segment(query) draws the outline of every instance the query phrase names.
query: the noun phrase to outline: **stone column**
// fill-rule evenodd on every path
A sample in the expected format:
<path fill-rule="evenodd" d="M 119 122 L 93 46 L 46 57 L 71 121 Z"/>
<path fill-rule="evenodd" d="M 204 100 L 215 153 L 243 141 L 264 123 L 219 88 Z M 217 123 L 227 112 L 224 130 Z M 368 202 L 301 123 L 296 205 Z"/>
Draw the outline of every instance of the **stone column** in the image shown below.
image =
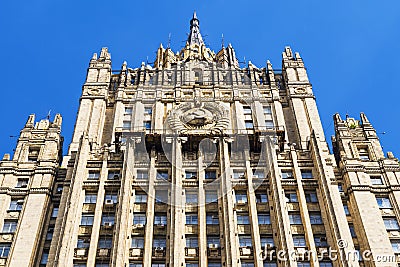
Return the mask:
<path fill-rule="evenodd" d="M 204 154 L 199 150 L 198 165 L 198 179 L 199 183 L 198 198 L 198 214 L 199 222 L 198 226 L 199 232 L 199 267 L 207 267 L 207 242 L 206 221 L 206 213 L 205 204 L 206 206 L 205 195 L 204 183 L 205 175 L 205 165 L 203 165 L 203 160 Z"/>

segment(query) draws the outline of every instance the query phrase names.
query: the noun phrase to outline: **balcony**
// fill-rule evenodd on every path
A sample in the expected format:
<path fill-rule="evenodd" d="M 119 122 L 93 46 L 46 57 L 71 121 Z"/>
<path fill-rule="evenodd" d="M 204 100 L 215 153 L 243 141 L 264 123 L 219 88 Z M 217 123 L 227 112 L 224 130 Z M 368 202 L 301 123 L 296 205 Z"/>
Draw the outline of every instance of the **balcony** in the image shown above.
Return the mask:
<path fill-rule="evenodd" d="M 145 203 L 135 203 L 133 207 L 133 212 L 146 212 L 147 208 L 147 204 Z"/>
<path fill-rule="evenodd" d="M 79 229 L 78 234 L 81 235 L 90 235 L 92 232 L 92 226 L 85 226 L 81 225 L 80 227 L 79 225 Z"/>
<path fill-rule="evenodd" d="M 4 219 L 18 219 L 20 215 L 20 211 L 10 210 L 8 210 Z"/>
<path fill-rule="evenodd" d="M 289 202 L 288 204 L 287 202 L 287 207 L 288 211 L 296 211 L 300 210 L 299 205 L 299 203 L 295 202 Z"/>
<path fill-rule="evenodd" d="M 272 233 L 272 225 L 270 224 L 260 224 L 259 226 L 259 230 L 260 234 L 267 234 Z"/>
<path fill-rule="evenodd" d="M 100 248 L 98 249 L 97 250 L 97 257 L 100 258 L 106 258 L 110 257 L 111 251 L 111 249 L 109 248 Z"/>
<path fill-rule="evenodd" d="M 307 207 L 309 211 L 320 211 L 320 208 L 318 203 L 307 203 Z"/>
<path fill-rule="evenodd" d="M 129 252 L 129 256 L 133 258 L 142 258 L 143 256 L 144 249 L 142 248 L 130 248 Z"/>
<path fill-rule="evenodd" d="M 207 254 L 209 258 L 220 258 L 221 256 L 221 247 L 217 244 L 209 244 L 207 250 Z"/>
<path fill-rule="evenodd" d="M 185 256 L 188 258 L 198 258 L 199 254 L 199 248 L 197 247 L 185 247 Z"/>
<path fill-rule="evenodd" d="M 262 212 L 267 212 L 269 211 L 269 207 L 268 203 L 258 203 L 256 204 L 257 208 L 257 211 Z"/>
<path fill-rule="evenodd" d="M 293 224 L 291 225 L 290 226 L 290 227 L 292 234 L 304 234 L 304 229 L 303 225 Z"/>
<path fill-rule="evenodd" d="M 243 201 L 239 201 L 235 203 L 234 208 L 236 211 L 241 212 L 248 211 L 248 206 L 247 202 Z"/>
<path fill-rule="evenodd" d="M 166 203 L 155 203 L 155 207 L 154 208 L 155 212 L 166 212 L 168 208 Z"/>
<path fill-rule="evenodd" d="M 253 247 L 249 246 L 245 247 L 241 247 L 239 248 L 240 254 L 241 257 L 246 258 L 252 258 L 253 256 Z"/>
<path fill-rule="evenodd" d="M 153 247 L 153 249 L 152 254 L 153 258 L 159 259 L 160 258 L 165 258 L 166 256 L 166 248 L 164 247 Z"/>
<path fill-rule="evenodd" d="M 74 257 L 79 258 L 86 258 L 88 255 L 89 248 L 75 248 L 74 251 Z"/>
<path fill-rule="evenodd" d="M 155 224 L 154 227 L 154 235 L 164 235 L 166 234 L 167 226 L 164 224 Z"/>
<path fill-rule="evenodd" d="M 323 224 L 313 224 L 312 226 L 312 230 L 314 234 L 324 234 L 326 233 L 325 228 Z"/>
<path fill-rule="evenodd" d="M 115 224 L 109 223 L 103 223 L 105 224 L 101 225 L 100 232 L 100 234 L 111 234 L 113 233 L 114 225 Z"/>
<path fill-rule="evenodd" d="M 132 226 L 132 235 L 143 235 L 144 233 L 145 225 L 141 224 L 135 224 L 133 225 Z"/>
<path fill-rule="evenodd" d="M 220 231 L 219 224 L 214 225 L 208 224 L 206 227 L 207 236 L 208 235 L 215 235 L 220 233 Z"/>
<path fill-rule="evenodd" d="M 206 207 L 206 212 L 218 212 L 218 204 L 217 202 L 213 202 L 211 203 L 207 203 L 205 207 Z"/>
<path fill-rule="evenodd" d="M 0 233 L 0 242 L 3 243 L 11 242 L 13 241 L 14 233 Z"/>
<path fill-rule="evenodd" d="M 82 208 L 82 212 L 89 213 L 93 213 L 95 212 L 96 204 L 94 203 L 84 203 Z"/>
<path fill-rule="evenodd" d="M 198 225 L 186 224 L 185 227 L 185 233 L 188 234 L 197 234 L 198 232 Z"/>
<path fill-rule="evenodd" d="M 198 204 L 196 203 L 189 203 L 191 204 L 186 204 L 185 207 L 185 212 L 197 212 L 198 206 Z"/>
<path fill-rule="evenodd" d="M 237 226 L 238 234 L 251 234 L 251 228 L 250 224 L 238 224 Z"/>

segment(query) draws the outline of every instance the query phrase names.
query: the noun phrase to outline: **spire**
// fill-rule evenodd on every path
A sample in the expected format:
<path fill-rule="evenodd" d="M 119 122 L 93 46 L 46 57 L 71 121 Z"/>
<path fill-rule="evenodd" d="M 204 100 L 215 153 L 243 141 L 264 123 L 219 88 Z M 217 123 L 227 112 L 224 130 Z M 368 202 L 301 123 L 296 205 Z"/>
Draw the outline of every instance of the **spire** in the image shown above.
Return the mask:
<path fill-rule="evenodd" d="M 199 44 L 204 44 L 200 31 L 199 25 L 199 21 L 197 17 L 196 12 L 194 12 L 193 17 L 190 22 L 190 33 L 187 41 L 189 45 L 196 44 L 201 45 Z"/>

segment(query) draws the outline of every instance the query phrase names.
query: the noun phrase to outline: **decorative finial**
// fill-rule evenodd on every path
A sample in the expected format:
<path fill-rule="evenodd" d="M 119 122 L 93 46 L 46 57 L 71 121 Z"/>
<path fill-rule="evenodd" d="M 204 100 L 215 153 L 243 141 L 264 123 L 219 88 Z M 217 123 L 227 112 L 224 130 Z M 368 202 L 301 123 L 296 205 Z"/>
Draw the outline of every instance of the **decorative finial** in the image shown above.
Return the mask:
<path fill-rule="evenodd" d="M 169 49 L 170 48 L 171 40 L 171 33 L 169 33 L 168 40 L 168 44 L 167 48 Z"/>
<path fill-rule="evenodd" d="M 224 35 L 222 33 L 222 39 L 221 40 L 222 44 L 222 48 L 224 48 Z"/>

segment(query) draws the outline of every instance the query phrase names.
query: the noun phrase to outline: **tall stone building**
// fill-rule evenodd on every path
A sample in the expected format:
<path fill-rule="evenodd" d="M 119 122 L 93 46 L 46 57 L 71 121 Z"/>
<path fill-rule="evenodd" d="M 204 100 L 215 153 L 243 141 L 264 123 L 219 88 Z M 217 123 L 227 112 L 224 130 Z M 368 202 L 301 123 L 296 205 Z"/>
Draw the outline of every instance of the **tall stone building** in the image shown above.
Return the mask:
<path fill-rule="evenodd" d="M 185 47 L 177 53 L 159 46 L 153 67 L 146 65 L 133 69 L 124 62 L 120 70 L 114 71 L 111 66 L 111 57 L 106 47 L 91 58 L 83 89 L 73 137 L 67 155 L 62 159 L 61 117 L 57 115 L 52 123 L 48 120 L 36 121 L 32 115 L 21 132 L 13 158 L 7 154 L 0 163 L 0 266 L 151 267 L 204 267 L 343 266 L 397 266 L 397 256 L 400 252 L 400 229 L 398 221 L 400 198 L 400 166 L 390 152 L 385 158 L 374 128 L 363 113 L 359 120 L 334 116 L 336 134 L 333 138 L 333 155 L 328 149 L 312 90 L 302 58 L 288 47 L 283 50 L 281 70 L 274 70 L 269 60 L 262 69 L 250 63 L 244 68 L 240 67 L 232 46 L 222 47 L 218 54 L 207 48 L 200 33 L 199 22 L 195 14 L 190 22 L 190 32 Z"/>

